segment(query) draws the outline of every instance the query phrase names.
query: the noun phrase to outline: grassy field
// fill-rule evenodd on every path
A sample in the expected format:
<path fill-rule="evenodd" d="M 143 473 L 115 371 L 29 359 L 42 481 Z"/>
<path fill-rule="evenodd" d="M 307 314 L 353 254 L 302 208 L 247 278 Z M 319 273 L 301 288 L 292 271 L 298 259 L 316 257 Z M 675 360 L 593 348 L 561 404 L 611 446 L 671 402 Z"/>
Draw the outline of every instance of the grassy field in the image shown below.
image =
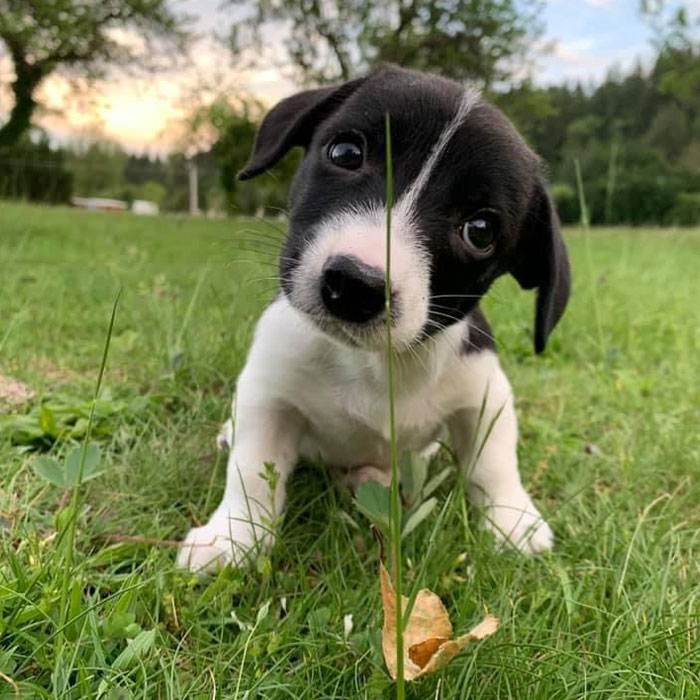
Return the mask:
<path fill-rule="evenodd" d="M 214 434 L 228 411 L 231 392 L 259 312 L 275 292 L 276 223 L 152 219 L 0 204 L 0 373 L 21 380 L 37 393 L 21 415 L 0 416 L 0 698 L 319 699 L 391 698 L 393 690 L 381 660 L 377 551 L 366 522 L 348 497 L 335 491 L 321 468 L 306 465 L 297 470 L 279 542 L 252 570 L 230 570 L 205 580 L 174 569 L 175 543 L 191 524 L 205 521 L 222 491 L 225 463 L 214 451 Z M 700 274 L 700 230 L 619 230 L 567 231 L 576 280 L 571 305 L 545 356 L 537 359 L 530 350 L 532 298 L 506 279 L 496 287 L 486 305 L 517 399 L 521 428 L 520 457 L 524 481 L 557 534 L 555 553 L 535 559 L 495 552 L 453 478 L 441 487 L 441 502 L 455 489 L 454 501 L 429 562 L 426 583 L 444 599 L 457 632 L 468 629 L 487 608 L 503 619 L 497 635 L 465 651 L 449 668 L 408 688 L 410 698 L 690 698 L 700 696 Z M 74 560 L 68 577 L 69 608 L 61 628 L 66 546 L 57 534 L 70 493 L 40 478 L 35 469 L 40 454 L 64 458 L 83 436 L 113 302 L 120 286 L 122 291 L 93 438 L 102 451 L 96 477 L 82 487 Z M 411 535 L 405 544 L 407 584 L 412 582 L 425 555 L 435 515 Z M 352 614 L 352 631 L 343 623 Z"/>

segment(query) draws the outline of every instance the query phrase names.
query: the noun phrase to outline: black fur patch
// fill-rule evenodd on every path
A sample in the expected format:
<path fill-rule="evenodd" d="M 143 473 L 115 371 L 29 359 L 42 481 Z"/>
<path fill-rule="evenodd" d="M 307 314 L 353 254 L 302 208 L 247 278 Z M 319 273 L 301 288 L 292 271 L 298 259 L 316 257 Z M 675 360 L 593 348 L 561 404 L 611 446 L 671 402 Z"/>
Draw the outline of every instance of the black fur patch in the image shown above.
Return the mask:
<path fill-rule="evenodd" d="M 496 345 L 491 328 L 485 316 L 478 306 L 468 315 L 468 328 L 462 343 L 462 351 L 464 354 L 477 353 L 486 350 L 496 352 Z"/>

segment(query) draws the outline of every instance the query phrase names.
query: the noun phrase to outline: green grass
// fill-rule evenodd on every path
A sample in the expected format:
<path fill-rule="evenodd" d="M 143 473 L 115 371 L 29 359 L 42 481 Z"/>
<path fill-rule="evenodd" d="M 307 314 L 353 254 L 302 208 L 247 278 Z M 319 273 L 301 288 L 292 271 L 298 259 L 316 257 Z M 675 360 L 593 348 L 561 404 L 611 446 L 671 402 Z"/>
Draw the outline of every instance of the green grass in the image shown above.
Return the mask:
<path fill-rule="evenodd" d="M 317 466 L 303 465 L 292 480 L 289 507 L 277 546 L 250 571 L 225 570 L 205 581 L 174 569 L 174 546 L 193 522 L 205 522 L 223 488 L 225 463 L 214 451 L 214 436 L 224 416 L 259 313 L 274 293 L 276 223 L 139 218 L 0 204 L 0 373 L 25 381 L 38 393 L 25 418 L 2 418 L 0 435 L 0 698 L 90 698 L 319 698 L 390 698 L 393 690 L 382 665 L 376 546 L 363 518 Z M 488 608 L 503 619 L 497 635 L 466 651 L 443 673 L 407 687 L 408 698 L 689 698 L 699 694 L 700 546 L 700 230 L 593 230 L 589 258 L 583 234 L 567 231 L 575 277 L 572 303 L 544 358 L 533 357 L 531 346 L 532 298 L 508 279 L 497 285 L 486 305 L 517 400 L 521 428 L 520 455 L 523 478 L 557 534 L 555 554 L 535 559 L 495 552 L 453 479 L 440 488 L 440 502 L 456 489 L 424 581 L 444 599 L 457 631 L 467 630 Z M 40 450 L 60 458 L 77 446 L 96 381 L 112 305 L 120 285 L 123 290 L 94 425 L 105 473 L 83 485 L 66 628 L 59 631 L 64 550 L 57 544 L 56 517 L 68 496 L 36 475 L 31 464 Z M 422 564 L 438 510 L 404 542 L 404 581 L 409 590 Z M 41 401 L 50 406 L 57 425 L 40 424 Z M 345 638 L 342 618 L 353 615 L 353 632 Z"/>

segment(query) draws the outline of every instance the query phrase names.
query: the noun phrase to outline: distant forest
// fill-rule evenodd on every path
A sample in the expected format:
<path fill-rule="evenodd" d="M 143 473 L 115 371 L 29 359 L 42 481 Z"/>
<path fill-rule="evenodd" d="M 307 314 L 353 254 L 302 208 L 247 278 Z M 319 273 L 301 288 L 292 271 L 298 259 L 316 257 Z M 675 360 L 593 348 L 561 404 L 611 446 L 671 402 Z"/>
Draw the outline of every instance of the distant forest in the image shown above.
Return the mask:
<path fill-rule="evenodd" d="M 597 224 L 700 224 L 700 50 L 688 47 L 683 49 L 667 48 L 660 52 L 652 68 L 647 71 L 638 66 L 629 74 L 611 73 L 602 85 L 591 91 L 579 85 L 539 89 L 528 83 L 494 97 L 496 103 L 506 112 L 544 161 L 562 219 L 573 223 L 581 218 L 576 168 L 578 162 L 591 222 Z"/>
<path fill-rule="evenodd" d="M 543 160 L 563 222 L 572 224 L 582 219 L 581 201 L 586 201 L 588 218 L 592 224 L 700 224 L 700 49 L 687 45 L 681 48 L 662 47 L 651 69 L 637 67 L 628 74 L 613 70 L 602 84 L 594 88 L 578 84 L 541 88 L 529 80 L 507 90 L 490 91 L 488 95 L 510 118 Z M 96 142 L 77 147 L 53 148 L 46 135 L 34 129 L 13 146 L 0 150 L 0 196 L 60 203 L 75 195 L 154 200 L 166 211 L 183 211 L 188 205 L 187 159 L 180 152 L 161 159 L 129 155 L 115 144 Z M 279 167 L 252 183 L 237 183 L 234 175 L 246 160 L 261 110 L 220 105 L 209 107 L 217 136 L 211 149 L 194 156 L 200 176 L 200 208 L 233 214 L 276 213 L 284 209 L 289 184 L 298 156 L 289 155 Z"/>

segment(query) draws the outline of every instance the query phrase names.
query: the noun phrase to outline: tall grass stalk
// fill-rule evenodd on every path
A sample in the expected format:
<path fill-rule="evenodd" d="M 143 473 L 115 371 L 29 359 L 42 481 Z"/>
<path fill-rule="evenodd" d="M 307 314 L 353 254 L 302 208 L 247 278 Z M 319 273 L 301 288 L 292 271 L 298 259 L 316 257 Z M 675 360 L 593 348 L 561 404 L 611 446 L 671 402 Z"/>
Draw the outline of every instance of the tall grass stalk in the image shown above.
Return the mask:
<path fill-rule="evenodd" d="M 174 346 L 174 352 L 178 352 L 182 350 L 182 344 L 185 331 L 189 322 L 196 302 L 202 286 L 208 274 L 208 270 L 205 268 L 199 275 L 187 308 L 179 331 Z"/>
<path fill-rule="evenodd" d="M 583 186 L 583 182 L 579 158 L 575 158 L 574 163 L 580 209 L 580 224 L 587 233 L 590 228 L 590 220 Z"/>
<path fill-rule="evenodd" d="M 387 353 L 391 465 L 392 476 L 391 485 L 391 547 L 396 598 L 396 643 L 397 663 L 396 700 L 405 700 L 404 662 L 404 624 L 402 610 L 402 549 L 401 544 L 402 522 L 402 508 L 399 485 L 398 452 L 395 419 L 393 372 L 392 316 L 391 309 L 391 215 L 393 204 L 393 171 L 390 117 L 388 111 L 385 116 L 386 168 L 386 260 L 385 291 L 385 313 L 387 340 Z"/>
<path fill-rule="evenodd" d="M 597 290 L 597 277 L 592 255 L 590 237 L 591 239 L 590 218 L 586 200 L 580 164 L 580 162 L 577 157 L 574 162 L 580 207 L 581 217 L 581 224 L 584 234 L 587 264 L 589 271 L 589 280 L 596 323 L 599 348 L 602 355 L 605 351 L 605 343 L 599 302 Z"/>
<path fill-rule="evenodd" d="M 113 305 L 97 381 L 90 410 L 86 432 L 83 441 L 77 479 L 72 494 L 68 512 L 69 513 L 66 525 L 65 555 L 62 574 L 61 597 L 61 606 L 58 630 L 55 642 L 55 647 L 58 652 L 62 647 L 65 627 L 70 605 L 69 593 L 73 563 L 74 545 L 80 501 L 81 489 L 88 446 L 92 431 L 96 404 L 100 391 L 113 330 L 116 313 L 121 293 L 121 288 L 115 298 Z"/>
<path fill-rule="evenodd" d="M 617 162 L 620 144 L 616 137 L 611 144 L 606 183 L 605 212 L 605 219 L 608 224 L 612 222 L 613 201 L 615 192 L 617 171 Z"/>

